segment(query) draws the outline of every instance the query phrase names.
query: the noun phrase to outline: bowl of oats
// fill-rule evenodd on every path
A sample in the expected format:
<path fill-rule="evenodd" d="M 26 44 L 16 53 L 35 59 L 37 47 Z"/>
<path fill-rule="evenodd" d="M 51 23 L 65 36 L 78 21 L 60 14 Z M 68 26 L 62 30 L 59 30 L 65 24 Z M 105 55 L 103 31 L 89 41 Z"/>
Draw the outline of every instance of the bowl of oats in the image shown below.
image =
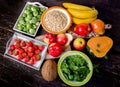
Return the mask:
<path fill-rule="evenodd" d="M 68 11 L 62 7 L 58 6 L 54 6 L 49 8 L 42 14 L 41 20 L 42 26 L 44 30 L 48 32 L 53 34 L 57 34 L 65 32 L 69 29 L 72 24 L 72 18 Z"/>

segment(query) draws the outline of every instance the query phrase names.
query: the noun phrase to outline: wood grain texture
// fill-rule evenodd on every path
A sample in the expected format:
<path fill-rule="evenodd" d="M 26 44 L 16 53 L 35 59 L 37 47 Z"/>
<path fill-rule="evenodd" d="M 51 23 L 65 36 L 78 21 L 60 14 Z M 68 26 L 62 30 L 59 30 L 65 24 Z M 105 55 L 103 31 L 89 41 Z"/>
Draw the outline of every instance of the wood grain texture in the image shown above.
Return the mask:
<path fill-rule="evenodd" d="M 95 6 L 97 10 L 98 8 L 99 13 L 98 18 L 102 19 L 106 24 L 108 23 L 112 24 L 112 29 L 110 30 L 106 30 L 106 32 L 105 34 L 113 39 L 114 43 L 113 47 L 110 51 L 108 55 L 109 59 L 108 60 L 102 59 L 97 59 L 93 58 L 88 54 L 91 58 L 92 62 L 95 64 L 99 64 L 100 68 L 100 73 L 94 73 L 91 80 L 85 85 L 82 87 L 120 87 L 120 78 L 119 80 L 120 74 L 120 0 L 75 0 L 0 0 L 0 87 L 69 87 L 69 86 L 62 82 L 62 81 L 59 77 L 54 81 L 50 82 L 46 82 L 42 77 L 40 71 L 36 71 L 32 69 L 20 64 L 13 61 L 8 58 L 6 58 L 3 56 L 6 48 L 6 44 L 7 42 L 11 37 L 15 31 L 13 31 L 13 27 L 26 2 L 29 1 L 37 1 L 49 7 L 52 6 L 57 5 L 61 6 L 62 2 L 72 2 L 85 5 L 92 6 L 90 7 Z M 41 26 L 39 30 L 40 31 L 36 34 L 38 35 L 46 33 L 45 32 L 42 28 Z M 86 50 L 85 53 L 87 53 Z"/>

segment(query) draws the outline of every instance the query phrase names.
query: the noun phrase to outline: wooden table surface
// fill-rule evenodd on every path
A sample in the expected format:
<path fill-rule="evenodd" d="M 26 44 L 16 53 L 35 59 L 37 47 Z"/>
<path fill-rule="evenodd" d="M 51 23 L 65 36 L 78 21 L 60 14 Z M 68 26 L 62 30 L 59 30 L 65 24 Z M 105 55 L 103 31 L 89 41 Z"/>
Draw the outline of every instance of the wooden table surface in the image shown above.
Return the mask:
<path fill-rule="evenodd" d="M 57 80 L 50 82 L 48 82 L 43 79 L 40 72 L 27 67 L 14 61 L 4 57 L 4 53 L 6 48 L 6 44 L 9 39 L 13 34 L 15 32 L 13 29 L 13 27 L 24 6 L 27 1 L 37 1 L 49 7 L 52 6 L 57 5 L 61 6 L 62 2 L 67 1 L 76 3 L 91 6 L 95 6 L 97 10 L 98 8 L 99 13 L 98 18 L 102 19 L 105 23 L 113 24 L 112 25 L 112 29 L 106 31 L 105 35 L 106 35 L 112 38 L 114 42 L 114 44 L 112 48 L 108 54 L 108 60 L 102 59 L 91 59 L 93 63 L 99 65 L 99 73 L 96 73 L 94 69 L 94 73 L 90 81 L 85 85 L 82 87 L 120 87 L 120 0 L 0 0 L 0 87 L 9 87 L 7 86 L 14 87 L 70 87 L 61 81 L 63 80 L 61 80 L 58 75 Z M 39 35 L 45 33 L 41 26 L 37 35 Z"/>

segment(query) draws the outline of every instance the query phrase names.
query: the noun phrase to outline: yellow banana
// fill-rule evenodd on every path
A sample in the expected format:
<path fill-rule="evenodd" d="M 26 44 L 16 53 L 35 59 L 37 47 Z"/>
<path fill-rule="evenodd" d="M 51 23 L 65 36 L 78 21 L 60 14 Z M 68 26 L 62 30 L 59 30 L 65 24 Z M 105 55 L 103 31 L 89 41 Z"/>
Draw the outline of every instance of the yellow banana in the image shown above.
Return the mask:
<path fill-rule="evenodd" d="M 76 9 L 81 10 L 93 10 L 91 8 L 83 5 L 76 4 L 72 3 L 64 2 L 62 5 L 66 8 Z"/>
<path fill-rule="evenodd" d="M 84 23 L 88 24 L 95 20 L 96 18 L 97 20 L 97 16 L 95 16 L 95 17 L 83 19 L 73 17 L 73 19 L 72 17 L 73 23 L 77 24 Z"/>
<path fill-rule="evenodd" d="M 71 9 L 69 8 L 67 9 L 72 16 L 78 18 L 89 18 L 94 17 L 98 15 L 98 11 L 94 8 L 93 10 L 89 10 L 85 11 L 86 10 L 82 11 L 84 10 L 80 11 L 82 10 Z"/>

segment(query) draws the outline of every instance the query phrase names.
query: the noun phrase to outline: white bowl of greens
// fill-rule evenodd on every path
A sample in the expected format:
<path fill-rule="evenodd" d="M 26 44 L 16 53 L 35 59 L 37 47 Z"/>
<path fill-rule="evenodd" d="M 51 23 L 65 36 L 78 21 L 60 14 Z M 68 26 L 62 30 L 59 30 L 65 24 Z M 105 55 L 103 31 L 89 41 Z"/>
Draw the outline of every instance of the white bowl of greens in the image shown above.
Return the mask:
<path fill-rule="evenodd" d="M 58 62 L 58 73 L 63 82 L 67 84 L 67 85 L 74 86 L 81 86 L 85 84 L 91 79 L 93 72 L 93 67 L 92 63 L 90 59 L 85 53 L 78 51 L 69 51 L 65 53 L 60 57 L 60 58 Z"/>

